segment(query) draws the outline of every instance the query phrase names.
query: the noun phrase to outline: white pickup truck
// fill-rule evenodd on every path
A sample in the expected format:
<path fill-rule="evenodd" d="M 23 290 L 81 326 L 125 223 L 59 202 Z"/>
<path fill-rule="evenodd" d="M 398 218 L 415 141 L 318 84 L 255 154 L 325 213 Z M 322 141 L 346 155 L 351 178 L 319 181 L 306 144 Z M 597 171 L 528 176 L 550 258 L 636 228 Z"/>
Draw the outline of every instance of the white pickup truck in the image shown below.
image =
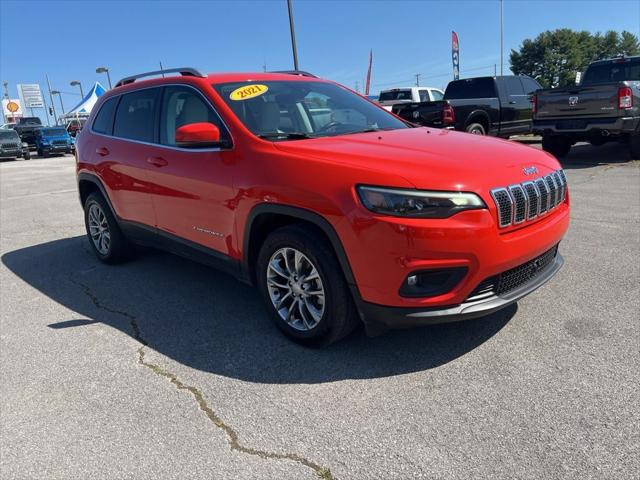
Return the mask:
<path fill-rule="evenodd" d="M 381 91 L 377 102 L 387 110 L 392 111 L 392 106 L 401 103 L 412 103 L 436 101 L 443 100 L 444 94 L 442 90 L 432 87 L 407 87 L 405 88 L 394 88 Z"/>

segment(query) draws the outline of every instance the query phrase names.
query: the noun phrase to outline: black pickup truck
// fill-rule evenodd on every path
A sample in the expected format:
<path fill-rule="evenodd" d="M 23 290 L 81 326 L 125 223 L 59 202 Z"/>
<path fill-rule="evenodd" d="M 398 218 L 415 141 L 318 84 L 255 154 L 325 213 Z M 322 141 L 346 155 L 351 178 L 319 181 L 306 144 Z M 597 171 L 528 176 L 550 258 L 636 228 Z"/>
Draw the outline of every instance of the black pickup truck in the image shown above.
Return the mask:
<path fill-rule="evenodd" d="M 36 149 L 36 136 L 35 134 L 36 130 L 42 127 L 42 123 L 39 117 L 23 117 L 18 119 L 16 124 L 12 128 L 17 132 L 20 137 L 22 142 L 27 143 L 30 149 Z"/>
<path fill-rule="evenodd" d="M 543 149 L 559 157 L 566 155 L 573 144 L 579 141 L 588 141 L 596 146 L 609 141 L 620 141 L 629 142 L 634 158 L 640 158 L 640 57 L 620 57 L 598 61 L 590 64 L 584 74 L 581 82 L 578 86 L 541 90 L 533 97 L 534 115 L 533 128 L 534 132 L 543 135 Z"/>
<path fill-rule="evenodd" d="M 529 76 L 512 76 L 480 77 L 452 81 L 448 84 L 443 100 L 439 101 L 401 104 L 394 105 L 392 112 L 408 121 L 429 127 L 448 128 L 475 134 L 508 137 L 512 135 L 531 133 L 531 95 L 542 86 Z"/>

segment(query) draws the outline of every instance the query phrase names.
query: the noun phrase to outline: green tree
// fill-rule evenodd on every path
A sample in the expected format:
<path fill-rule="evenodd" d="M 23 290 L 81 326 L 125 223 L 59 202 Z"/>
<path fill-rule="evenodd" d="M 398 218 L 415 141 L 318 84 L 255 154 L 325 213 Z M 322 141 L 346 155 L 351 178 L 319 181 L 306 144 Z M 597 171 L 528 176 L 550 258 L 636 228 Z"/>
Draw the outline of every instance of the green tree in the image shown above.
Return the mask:
<path fill-rule="evenodd" d="M 614 31 L 592 34 L 586 31 L 575 31 L 568 29 L 557 29 L 559 30 L 541 32 L 535 39 L 525 39 L 518 51 L 512 50 L 510 56 L 511 70 L 516 74 L 528 75 L 536 79 L 546 88 L 557 86 L 572 85 L 575 81 L 575 74 L 579 71 L 584 71 L 588 64 L 595 60 L 612 57 L 622 53 L 626 55 L 640 55 L 640 43 L 635 35 L 626 31 L 619 33 Z"/>

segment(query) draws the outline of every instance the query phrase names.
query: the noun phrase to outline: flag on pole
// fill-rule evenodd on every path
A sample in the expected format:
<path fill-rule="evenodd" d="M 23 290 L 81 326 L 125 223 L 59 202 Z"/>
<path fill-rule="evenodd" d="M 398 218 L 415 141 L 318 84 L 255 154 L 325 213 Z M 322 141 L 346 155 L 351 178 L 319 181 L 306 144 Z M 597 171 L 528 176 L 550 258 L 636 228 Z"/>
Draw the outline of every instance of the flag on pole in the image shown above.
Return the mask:
<path fill-rule="evenodd" d="M 369 62 L 368 69 L 365 86 L 365 95 L 368 96 L 370 91 L 371 69 L 372 71 L 372 50 L 370 50 Z"/>
<path fill-rule="evenodd" d="M 458 37 L 455 31 L 452 31 L 452 51 L 453 73 L 453 79 L 458 81 L 459 77 L 459 44 Z"/>

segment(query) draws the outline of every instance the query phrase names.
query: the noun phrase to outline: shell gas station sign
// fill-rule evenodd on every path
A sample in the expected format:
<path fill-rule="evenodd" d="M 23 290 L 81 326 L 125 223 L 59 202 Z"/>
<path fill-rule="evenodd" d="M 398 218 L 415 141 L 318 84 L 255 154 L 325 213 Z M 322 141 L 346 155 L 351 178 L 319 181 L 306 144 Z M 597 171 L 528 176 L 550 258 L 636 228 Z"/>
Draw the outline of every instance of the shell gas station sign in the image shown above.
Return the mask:
<path fill-rule="evenodd" d="M 3 113 L 5 117 L 23 117 L 23 112 L 20 100 L 18 99 L 10 99 L 4 98 L 6 99 L 2 99 L 2 107 Z"/>

